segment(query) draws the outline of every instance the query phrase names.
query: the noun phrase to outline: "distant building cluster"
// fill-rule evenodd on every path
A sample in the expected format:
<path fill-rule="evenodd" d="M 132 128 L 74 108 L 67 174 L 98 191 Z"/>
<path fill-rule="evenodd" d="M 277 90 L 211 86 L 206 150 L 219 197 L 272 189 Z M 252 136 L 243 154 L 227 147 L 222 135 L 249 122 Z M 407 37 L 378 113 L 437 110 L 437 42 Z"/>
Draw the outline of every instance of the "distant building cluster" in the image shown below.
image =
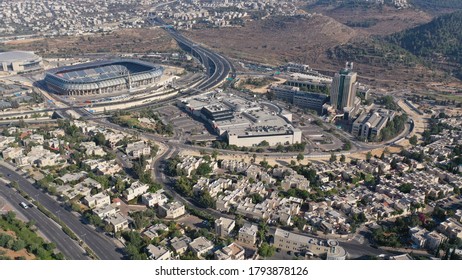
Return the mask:
<path fill-rule="evenodd" d="M 49 0 L 45 1 L 37 0 L 20 1 L 12 0 L 5 0 L 0 3 L 0 34 L 14 34 L 19 35 L 28 34 L 47 35 L 51 36 L 60 35 L 74 35 L 99 32 L 104 31 L 109 31 L 120 28 L 126 28 L 139 27 L 143 26 L 145 11 L 138 0 L 109 0 L 91 1 L 87 0 L 77 1 L 69 1 Z"/>
<path fill-rule="evenodd" d="M 408 0 L 356 0 L 357 3 L 363 3 L 368 4 L 373 3 L 381 5 L 383 5 L 385 4 L 393 6 L 399 9 L 407 8 L 411 6 L 410 1 Z M 348 0 L 341 0 L 337 2 L 345 2 Z"/>
<path fill-rule="evenodd" d="M 9 110 L 13 108 L 19 108 L 22 106 L 30 105 L 31 103 L 35 103 L 35 99 L 33 96 L 33 89 L 25 87 L 14 84 L 6 84 L 0 83 L 0 110 Z M 41 99 L 37 99 L 37 102 L 42 100 Z"/>
<path fill-rule="evenodd" d="M 253 19 L 254 17 L 263 18 L 272 15 L 280 15 L 291 16 L 296 15 L 298 9 L 293 0 L 277 1 L 253 0 L 248 1 L 226 0 L 220 0 L 216 1 L 185 1 L 178 5 L 156 5 L 150 12 L 150 18 L 159 16 L 178 29 L 188 29 L 204 27 L 213 27 L 240 26 L 246 21 Z"/>
<path fill-rule="evenodd" d="M 211 94 L 205 94 L 181 100 L 178 105 L 183 108 L 189 113 L 202 118 L 205 121 L 212 126 L 219 135 L 225 137 L 230 145 L 250 147 L 259 145 L 262 141 L 266 141 L 271 145 L 301 143 L 301 131 L 291 125 L 291 114 L 284 111 L 272 103 L 261 104 L 238 97 L 228 93 L 213 93 Z"/>

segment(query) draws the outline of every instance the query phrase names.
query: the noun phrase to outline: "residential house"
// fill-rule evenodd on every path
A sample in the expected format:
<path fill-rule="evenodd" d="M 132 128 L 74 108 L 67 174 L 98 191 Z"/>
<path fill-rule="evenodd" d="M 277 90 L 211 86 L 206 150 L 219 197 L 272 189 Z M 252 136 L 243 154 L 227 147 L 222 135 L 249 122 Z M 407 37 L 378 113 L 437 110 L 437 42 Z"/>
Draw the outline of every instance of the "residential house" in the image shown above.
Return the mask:
<path fill-rule="evenodd" d="M 214 243 L 202 236 L 200 236 L 192 241 L 189 245 L 190 250 L 199 257 L 202 255 L 210 253 L 214 247 Z"/>
<path fill-rule="evenodd" d="M 219 250 L 218 250 L 213 254 L 215 255 L 215 259 L 220 260 L 244 260 L 245 258 L 245 249 L 241 246 L 233 242 L 229 245 Z"/>
<path fill-rule="evenodd" d="M 159 246 L 155 246 L 151 244 L 149 244 L 146 249 L 149 259 L 154 260 L 170 260 L 171 258 L 171 252 L 163 247 Z"/>
<path fill-rule="evenodd" d="M 154 193 L 146 193 L 141 196 L 141 200 L 143 204 L 149 207 L 151 207 L 163 205 L 166 203 L 167 203 L 168 199 L 165 195 L 163 190 L 160 190 Z"/>
<path fill-rule="evenodd" d="M 149 145 L 148 145 L 143 141 L 140 141 L 136 142 L 127 144 L 126 150 L 126 154 L 132 157 L 133 158 L 138 158 L 142 156 L 149 156 L 151 153 L 151 149 Z"/>
<path fill-rule="evenodd" d="M 167 219 L 175 219 L 185 214 L 185 207 L 181 202 L 175 201 L 173 202 L 167 203 L 163 205 L 160 205 L 158 209 L 159 215 Z"/>
<path fill-rule="evenodd" d="M 257 240 L 257 236 L 258 228 L 257 226 L 252 224 L 247 223 L 239 229 L 238 237 L 238 241 L 249 245 L 253 245 L 255 244 Z"/>
<path fill-rule="evenodd" d="M 131 186 L 124 191 L 123 194 L 126 200 L 129 201 L 134 199 L 141 195 L 146 193 L 148 191 L 149 187 L 149 185 L 139 182 L 141 181 L 136 181 L 131 184 Z"/>
<path fill-rule="evenodd" d="M 186 236 L 183 236 L 179 237 L 175 237 L 170 240 L 170 245 L 174 250 L 174 252 L 178 255 L 182 255 L 188 248 L 189 243 L 191 243 L 191 238 L 190 238 Z"/>
<path fill-rule="evenodd" d="M 103 193 L 99 193 L 92 196 L 85 196 L 83 200 L 84 204 L 91 208 L 101 207 L 105 205 L 110 204 L 110 197 L 107 195 Z"/>
<path fill-rule="evenodd" d="M 13 159 L 19 157 L 23 155 L 23 148 L 15 147 L 8 147 L 2 152 L 2 156 L 5 160 L 10 158 Z"/>
<path fill-rule="evenodd" d="M 118 213 L 114 214 L 116 215 L 106 217 L 105 220 L 108 224 L 112 225 L 114 229 L 114 232 L 118 232 L 124 230 L 128 228 L 128 220 L 122 214 Z"/>
<path fill-rule="evenodd" d="M 232 230 L 234 229 L 235 225 L 235 221 L 232 219 L 225 218 L 223 217 L 218 218 L 220 219 L 215 220 L 215 231 L 217 235 L 224 238 L 229 236 Z"/>
<path fill-rule="evenodd" d="M 109 204 L 107 204 L 100 207 L 95 208 L 92 210 L 94 214 L 98 215 L 99 217 L 103 219 L 109 216 L 111 216 L 115 215 L 118 211 L 119 210 L 115 207 Z"/>

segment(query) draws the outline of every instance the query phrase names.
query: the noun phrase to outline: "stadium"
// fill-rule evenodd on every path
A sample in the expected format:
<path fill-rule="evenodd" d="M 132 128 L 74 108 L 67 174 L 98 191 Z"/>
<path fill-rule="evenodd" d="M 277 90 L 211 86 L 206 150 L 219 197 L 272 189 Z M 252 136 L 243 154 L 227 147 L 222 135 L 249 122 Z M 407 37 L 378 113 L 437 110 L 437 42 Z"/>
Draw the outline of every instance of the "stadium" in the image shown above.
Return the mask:
<path fill-rule="evenodd" d="M 0 71 L 14 73 L 20 73 L 38 70 L 42 70 L 42 59 L 40 56 L 36 55 L 32 52 L 20 51 L 10 51 L 8 52 L 4 52 L 0 53 Z"/>
<path fill-rule="evenodd" d="M 51 70 L 47 72 L 44 80 L 49 91 L 61 95 L 75 95 L 79 96 L 86 95 L 96 95 L 130 91 L 149 87 L 159 80 L 163 73 L 164 68 L 150 63 L 137 60 L 109 60 L 107 61 L 99 61 L 57 68 Z"/>

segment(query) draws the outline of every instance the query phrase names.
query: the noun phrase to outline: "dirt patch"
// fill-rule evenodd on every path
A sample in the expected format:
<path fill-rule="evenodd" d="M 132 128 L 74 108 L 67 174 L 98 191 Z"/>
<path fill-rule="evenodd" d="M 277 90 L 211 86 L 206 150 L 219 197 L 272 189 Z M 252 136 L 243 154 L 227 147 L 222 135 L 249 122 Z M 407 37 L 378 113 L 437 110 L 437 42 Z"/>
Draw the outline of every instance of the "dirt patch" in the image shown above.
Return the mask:
<path fill-rule="evenodd" d="M 5 44 L 5 46 L 14 49 L 19 49 L 38 52 L 41 56 L 63 56 L 67 57 L 89 53 L 138 53 L 157 52 L 174 51 L 179 50 L 178 46 L 174 40 L 162 29 L 158 28 L 150 29 L 131 29 L 119 30 L 107 35 L 101 35 L 101 34 L 85 36 L 77 36 L 71 37 L 65 36 L 51 39 L 47 38 L 39 39 L 33 41 L 23 40 L 11 41 Z"/>
<path fill-rule="evenodd" d="M 265 94 L 267 93 L 270 86 L 278 84 L 283 84 L 286 80 L 281 78 L 275 77 L 271 79 L 267 78 L 257 78 L 246 76 L 238 76 L 242 82 L 242 83 L 238 84 L 244 88 L 244 89 L 248 89 L 254 93 Z"/>
<path fill-rule="evenodd" d="M 429 22 L 433 19 L 433 16 L 423 11 L 414 9 L 397 9 L 393 7 L 384 6 L 378 7 L 370 7 L 366 8 L 362 7 L 347 7 L 343 6 L 339 7 L 325 6 L 316 6 L 309 11 L 321 13 L 334 19 L 356 30 L 376 35 L 384 35 L 397 32 Z"/>
<path fill-rule="evenodd" d="M 271 18 L 261 21 L 254 21 L 246 23 L 245 27 L 196 30 L 184 31 L 185 35 L 197 42 L 202 42 L 212 48 L 222 51 L 230 56 L 245 60 L 256 61 L 260 63 L 277 64 L 286 61 L 292 61 L 309 64 L 323 56 L 326 49 L 345 43 L 357 35 L 356 31 L 328 17 L 317 15 L 308 18 L 302 17 L 277 17 Z"/>
<path fill-rule="evenodd" d="M 31 260 L 35 259 L 35 255 L 28 253 L 26 249 L 22 249 L 18 251 L 11 250 L 6 248 L 0 247 L 0 256 L 9 257 L 7 258 L 14 259 L 18 258 L 22 259 L 23 258 L 27 260 Z M 16 235 L 14 231 L 8 230 L 6 231 L 2 229 L 0 229 L 0 233 L 6 234 L 11 236 L 16 239 Z"/>
<path fill-rule="evenodd" d="M 0 251 L 4 251 L 4 253 L 0 255 L 7 257 L 8 257 L 11 259 L 18 259 L 33 260 L 35 259 L 35 255 L 28 253 L 26 249 L 18 250 L 20 251 L 15 251 L 8 249 L 0 247 Z"/>

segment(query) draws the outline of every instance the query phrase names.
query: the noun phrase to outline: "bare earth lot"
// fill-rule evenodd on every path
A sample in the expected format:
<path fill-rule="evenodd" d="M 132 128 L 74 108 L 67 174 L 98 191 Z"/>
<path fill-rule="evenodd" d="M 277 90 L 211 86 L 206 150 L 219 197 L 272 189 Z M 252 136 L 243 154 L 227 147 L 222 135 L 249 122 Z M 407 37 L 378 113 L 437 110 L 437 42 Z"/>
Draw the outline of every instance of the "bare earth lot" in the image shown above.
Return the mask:
<path fill-rule="evenodd" d="M 34 51 L 44 56 L 67 56 L 69 57 L 86 53 L 136 53 L 157 52 L 174 51 L 179 49 L 176 43 L 164 30 L 158 28 L 150 29 L 133 29 L 119 30 L 107 35 L 99 35 L 70 37 L 46 38 L 30 41 L 23 40 L 7 42 L 6 47 L 13 49 L 17 49 Z"/>
<path fill-rule="evenodd" d="M 334 19 L 344 24 L 359 23 L 367 21 L 372 22 L 378 22 L 368 27 L 354 27 L 354 29 L 364 31 L 370 34 L 385 35 L 401 31 L 405 29 L 414 27 L 431 21 L 433 16 L 424 11 L 413 9 L 397 9 L 393 7 L 385 6 L 380 8 L 376 7 L 375 8 L 347 7 L 318 6 L 308 11 L 313 12 L 321 13 Z"/>

